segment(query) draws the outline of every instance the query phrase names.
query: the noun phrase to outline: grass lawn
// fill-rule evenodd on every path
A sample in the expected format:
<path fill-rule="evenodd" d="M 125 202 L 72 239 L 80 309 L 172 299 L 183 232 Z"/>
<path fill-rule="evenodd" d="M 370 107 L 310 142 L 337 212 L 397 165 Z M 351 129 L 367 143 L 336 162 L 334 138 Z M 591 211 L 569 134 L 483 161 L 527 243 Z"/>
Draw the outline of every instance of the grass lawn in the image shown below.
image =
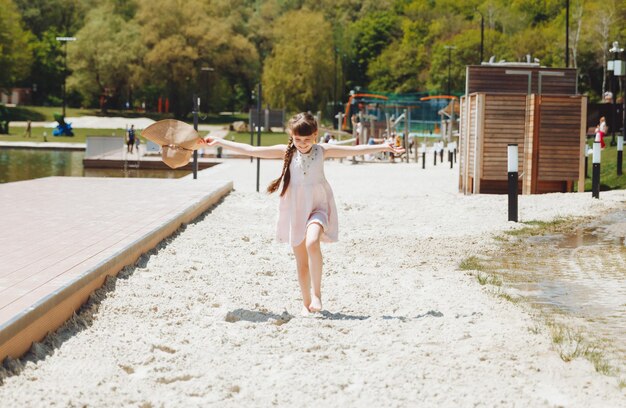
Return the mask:
<path fill-rule="evenodd" d="M 113 136 L 122 137 L 126 135 L 123 129 L 100 129 L 78 128 L 73 129 L 75 137 L 56 137 L 52 136 L 53 128 L 32 127 L 32 138 L 24 137 L 24 127 L 11 127 L 9 135 L 0 135 L 0 141 L 29 142 L 44 142 L 43 133 L 47 131 L 47 138 L 48 142 L 59 142 L 84 143 L 87 136 Z M 286 133 L 269 133 L 263 132 L 261 138 L 261 144 L 265 146 L 277 144 L 285 144 L 289 141 Z M 229 132 L 227 139 L 242 143 L 250 143 L 250 133 L 245 133 Z M 256 132 L 253 139 L 256 146 L 257 137 Z M 141 137 L 141 130 L 137 130 L 137 134 Z M 201 136 L 204 136 L 204 132 L 200 132 Z"/>
<path fill-rule="evenodd" d="M 94 116 L 104 116 L 126 117 L 130 118 L 137 117 L 147 117 L 156 120 L 174 118 L 174 115 L 170 113 L 146 112 L 122 110 L 108 110 L 106 116 L 99 109 L 79 108 L 66 107 L 66 117 Z M 38 106 L 19 106 L 8 108 L 11 121 L 24 121 L 28 120 L 37 121 L 54 121 L 54 113 L 62 113 L 62 107 Z M 219 124 L 228 125 L 235 121 L 248 121 L 248 115 L 244 113 L 228 113 L 224 114 L 212 113 L 208 114 L 204 113 L 199 113 L 199 123 L 206 124 Z M 184 119 L 189 123 L 193 123 L 193 116 L 190 114 Z"/>
<path fill-rule="evenodd" d="M 261 146 L 269 146 L 277 144 L 288 144 L 288 135 L 285 133 L 274 133 L 262 132 L 261 137 Z M 237 142 L 250 144 L 250 133 L 229 132 L 228 136 L 225 138 L 228 140 L 233 140 Z M 257 135 L 255 132 L 253 143 L 255 146 L 257 143 Z"/>
<path fill-rule="evenodd" d="M 617 175 L 617 150 L 616 146 L 610 146 L 611 136 L 605 137 L 606 147 L 601 154 L 601 163 L 600 186 L 600 190 L 625 189 L 626 187 L 626 162 L 625 164 L 626 158 L 624 158 L 622 164 L 623 174 L 620 176 Z M 591 191 L 592 162 L 592 155 L 590 155 L 588 159 L 588 178 L 585 183 L 585 191 Z M 591 145 L 589 141 L 587 145 Z"/>
<path fill-rule="evenodd" d="M 24 121 L 28 120 L 37 121 L 54 121 L 54 113 L 62 113 L 62 107 L 30 106 L 18 106 L 16 107 L 9 107 L 8 109 L 11 121 Z M 94 110 L 72 108 L 66 107 L 66 116 L 71 117 L 90 115 L 94 115 Z"/>

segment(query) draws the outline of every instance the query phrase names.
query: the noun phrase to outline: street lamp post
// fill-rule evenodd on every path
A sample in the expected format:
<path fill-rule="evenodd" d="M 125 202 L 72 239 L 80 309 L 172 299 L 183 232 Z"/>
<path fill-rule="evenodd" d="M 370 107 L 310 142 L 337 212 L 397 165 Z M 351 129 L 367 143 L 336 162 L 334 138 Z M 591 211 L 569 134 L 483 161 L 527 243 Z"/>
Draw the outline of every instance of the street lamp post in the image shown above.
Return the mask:
<path fill-rule="evenodd" d="M 332 115 L 334 116 L 336 112 L 335 111 L 337 108 L 337 78 L 337 66 L 338 50 L 336 47 L 334 50 L 335 54 L 334 55 L 334 85 L 333 102 Z"/>
<path fill-rule="evenodd" d="M 192 97 L 193 99 L 193 123 L 194 129 L 197 133 L 198 127 L 198 114 L 200 102 L 195 92 Z M 193 162 L 192 166 L 193 172 L 193 179 L 197 179 L 198 167 L 198 150 L 194 148 L 193 153 Z"/>
<path fill-rule="evenodd" d="M 206 73 L 206 103 L 207 115 L 209 112 L 209 72 L 213 72 L 215 69 L 211 67 L 206 66 L 202 67 L 201 66 L 201 71 Z"/>
<path fill-rule="evenodd" d="M 569 0 L 566 0 L 566 6 L 565 27 L 566 31 L 565 36 L 565 65 L 567 69 L 569 66 L 569 12 L 570 4 Z"/>
<path fill-rule="evenodd" d="M 453 49 L 456 49 L 456 46 L 446 45 L 443 47 L 448 50 L 448 68 L 447 89 L 447 95 L 451 95 L 451 53 Z"/>
<path fill-rule="evenodd" d="M 65 119 L 66 112 L 66 89 L 67 67 L 67 43 L 71 41 L 76 41 L 76 37 L 56 37 L 56 40 L 64 43 L 64 69 L 63 92 L 63 99 L 62 114 Z"/>
<path fill-rule="evenodd" d="M 482 12 L 480 10 L 476 9 L 475 11 L 481 16 L 480 35 L 480 56 L 479 65 L 482 64 L 484 56 L 484 16 Z"/>
<path fill-rule="evenodd" d="M 253 109 L 253 105 L 255 100 L 255 91 L 256 90 L 252 89 L 251 94 L 251 99 L 252 103 L 249 109 L 250 121 L 250 145 L 254 147 L 254 138 L 255 126 L 261 126 L 257 124 L 258 120 L 259 119 L 254 119 Z M 254 163 L 253 162 L 254 157 L 250 156 L 250 163 Z"/>
<path fill-rule="evenodd" d="M 614 41 L 609 52 L 613 54 L 613 58 L 608 65 L 608 70 L 612 73 L 611 77 L 612 105 L 612 124 L 611 128 L 612 138 L 610 144 L 612 147 L 617 145 L 616 139 L 617 117 L 616 119 L 617 104 L 616 85 L 615 87 L 616 77 L 624 76 L 624 62 L 619 59 L 619 54 L 623 52 L 625 48 L 620 48 L 618 42 Z"/>

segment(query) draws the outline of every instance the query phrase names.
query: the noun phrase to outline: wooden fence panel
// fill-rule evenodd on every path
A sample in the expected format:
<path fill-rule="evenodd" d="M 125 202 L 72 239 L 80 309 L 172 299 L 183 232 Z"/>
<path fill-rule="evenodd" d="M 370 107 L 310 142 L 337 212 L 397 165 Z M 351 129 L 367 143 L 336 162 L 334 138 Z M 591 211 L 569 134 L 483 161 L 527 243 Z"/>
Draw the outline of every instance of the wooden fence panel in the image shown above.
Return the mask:
<path fill-rule="evenodd" d="M 572 182 L 579 178 L 580 152 L 580 139 L 581 135 L 580 124 L 581 105 L 583 98 L 579 96 L 548 96 L 542 95 L 539 101 L 540 126 L 538 140 L 538 182 L 549 181 L 567 181 Z"/>
<path fill-rule="evenodd" d="M 523 157 L 526 116 L 526 95 L 512 94 L 487 94 L 485 100 L 483 158 L 482 163 L 483 169 L 482 178 L 490 180 L 507 180 L 507 145 L 513 143 L 518 144 L 520 157 Z M 523 170 L 523 160 L 519 160 L 520 166 L 520 174 Z"/>

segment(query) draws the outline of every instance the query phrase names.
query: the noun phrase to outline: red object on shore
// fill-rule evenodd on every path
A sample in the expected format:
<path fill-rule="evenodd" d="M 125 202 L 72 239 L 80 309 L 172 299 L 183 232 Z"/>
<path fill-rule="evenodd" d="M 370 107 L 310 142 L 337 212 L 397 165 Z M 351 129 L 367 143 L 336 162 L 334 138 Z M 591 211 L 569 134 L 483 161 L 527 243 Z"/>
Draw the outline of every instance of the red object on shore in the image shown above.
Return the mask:
<path fill-rule="evenodd" d="M 601 131 L 596 129 L 596 133 L 594 141 L 596 142 L 600 142 L 601 144 L 601 148 L 604 149 L 606 145 L 605 144 L 604 140 L 605 132 Z"/>
<path fill-rule="evenodd" d="M 157 108 L 158 113 L 162 113 L 162 99 L 160 96 L 158 99 L 158 110 Z"/>

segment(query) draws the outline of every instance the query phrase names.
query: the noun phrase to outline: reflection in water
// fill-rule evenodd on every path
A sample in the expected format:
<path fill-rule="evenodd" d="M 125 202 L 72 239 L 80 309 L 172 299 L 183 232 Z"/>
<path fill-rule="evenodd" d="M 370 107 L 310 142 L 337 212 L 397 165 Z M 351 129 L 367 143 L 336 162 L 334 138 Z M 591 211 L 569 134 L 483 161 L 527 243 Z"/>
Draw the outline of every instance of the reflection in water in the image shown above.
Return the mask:
<path fill-rule="evenodd" d="M 577 319 L 585 330 L 599 340 L 609 342 L 617 354 L 614 365 L 624 369 L 626 360 L 626 211 L 620 211 L 602 217 L 577 229 L 571 234 L 527 238 L 515 244 L 515 248 L 503 256 L 491 260 L 491 265 L 506 279 L 508 283 L 533 304 L 541 308 L 547 308 Z"/>
<path fill-rule="evenodd" d="M 183 170 L 159 170 L 137 169 L 129 169 L 126 170 L 122 169 L 84 169 L 83 174 L 86 177 L 112 177 L 135 178 L 161 178 L 174 179 L 183 177 L 191 173 L 191 172 Z"/>
<path fill-rule="evenodd" d="M 0 183 L 19 181 L 52 176 L 99 177 L 122 177 L 145 178 L 180 178 L 190 173 L 189 171 L 171 170 L 113 169 L 83 169 L 82 161 L 84 156 L 84 151 L 64 151 L 29 149 L 0 149 Z"/>

